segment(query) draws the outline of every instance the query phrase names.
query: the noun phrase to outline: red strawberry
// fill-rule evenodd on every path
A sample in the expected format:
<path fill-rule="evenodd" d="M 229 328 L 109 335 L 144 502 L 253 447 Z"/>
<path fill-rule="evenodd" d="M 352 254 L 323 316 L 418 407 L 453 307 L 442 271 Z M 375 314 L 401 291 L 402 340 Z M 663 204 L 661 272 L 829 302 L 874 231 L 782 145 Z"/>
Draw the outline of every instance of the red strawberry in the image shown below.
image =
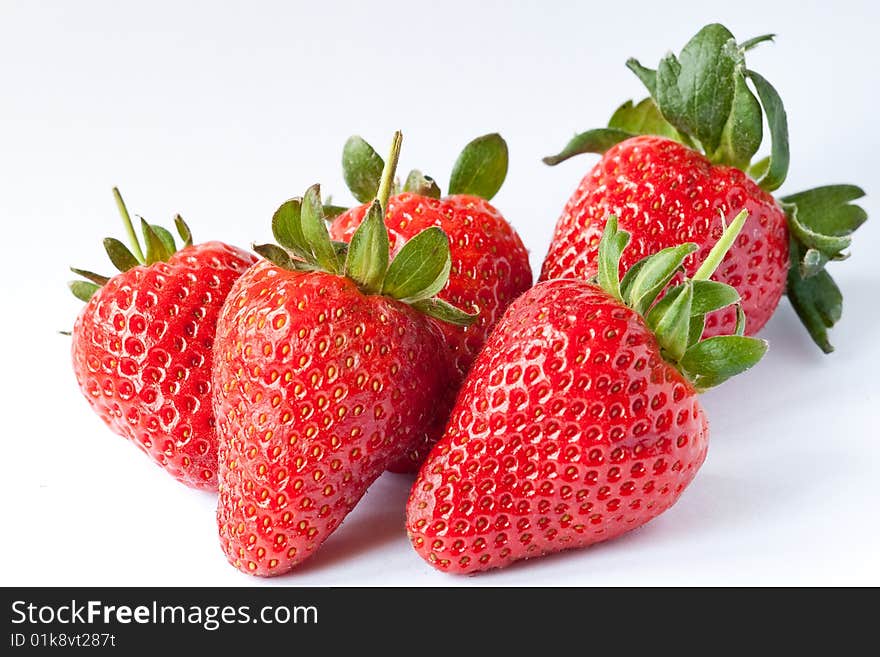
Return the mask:
<path fill-rule="evenodd" d="M 686 272 L 693 273 L 721 234 L 723 218 L 728 220 L 744 209 L 749 213 L 749 219 L 737 242 L 715 275 L 715 279 L 735 286 L 741 295 L 750 333 L 760 330 L 774 311 L 784 290 L 789 267 L 788 234 L 785 214 L 770 195 L 739 169 L 726 166 L 714 166 L 701 154 L 675 141 L 658 136 L 638 136 L 626 140 L 612 147 L 584 179 L 563 210 L 542 269 L 541 280 L 570 277 L 587 278 L 595 274 L 598 245 L 608 214 L 617 214 L 621 228 L 633 233 L 633 241 L 621 261 L 622 272 L 628 270 L 635 262 L 660 249 L 687 241 L 696 242 L 701 249 L 686 262 Z M 707 317 L 706 336 L 729 333 L 736 322 L 735 308 L 729 307 Z"/>
<path fill-rule="evenodd" d="M 403 192 L 390 197 L 385 219 L 393 252 L 414 235 L 431 226 L 440 227 L 449 237 L 452 263 L 448 283 L 437 296 L 458 307 L 478 310 L 477 321 L 468 326 L 460 326 L 441 321 L 437 322 L 454 357 L 457 373 L 449 382 L 451 389 L 457 390 L 489 333 L 508 305 L 532 285 L 532 276 L 527 252 L 515 230 L 489 202 L 501 186 L 507 171 L 507 145 L 498 134 L 490 134 L 475 139 L 465 147 L 454 168 L 450 183 L 450 195 L 440 199 L 440 190 L 433 180 L 416 171 L 410 172 Z M 343 162 L 347 180 L 358 200 L 370 199 L 375 193 L 382 161 L 372 148 L 358 136 L 347 141 Z M 334 220 L 330 230 L 335 239 L 349 241 L 370 207 L 365 204 L 342 213 Z M 424 445 L 415 445 L 406 458 L 389 468 L 397 472 L 415 472 L 443 428 L 439 425 L 437 432 Z"/>
<path fill-rule="evenodd" d="M 673 288 L 655 304 L 656 295 L 668 285 L 695 244 L 669 248 L 639 262 L 621 282 L 618 277 L 620 255 L 630 236 L 617 230 L 617 219 L 610 216 L 600 248 L 599 286 L 570 278 L 539 283 L 513 303 L 498 323 L 466 379 L 443 437 L 425 461 L 414 485 L 407 509 L 407 528 L 416 551 L 433 566 L 446 572 L 465 573 L 505 566 L 516 560 L 608 540 L 647 522 L 670 507 L 694 477 L 706 455 L 709 427 L 696 393 L 754 365 L 766 349 L 764 342 L 736 334 L 700 340 L 704 314 L 739 301 L 734 288 L 706 280 L 743 224 L 745 213 L 740 215 L 694 277 Z"/>
<path fill-rule="evenodd" d="M 219 242 L 209 242 L 193 246 L 189 229 L 179 216 L 175 220 L 185 247 L 177 252 L 170 232 L 141 220 L 147 252 L 144 256 L 119 193 L 113 189 L 132 242 L 133 253 L 119 241 L 107 237 L 104 243 L 109 257 L 122 273 L 109 278 L 78 269 L 72 270 L 89 281 L 73 281 L 70 286 L 75 295 L 87 303 L 77 318 L 72 335 L 72 359 L 78 385 L 92 407 L 114 432 L 132 441 L 170 474 L 183 483 L 194 488 L 217 489 L 217 447 L 211 403 L 211 382 L 212 348 L 217 316 L 231 285 L 256 259 L 245 251 Z"/>
<path fill-rule="evenodd" d="M 233 287 L 218 323 L 214 380 L 220 451 L 220 492 L 217 515 L 222 547 L 231 564 L 245 572 L 264 576 L 285 573 L 309 556 L 335 530 L 371 484 L 394 461 L 435 421 L 437 399 L 444 394 L 451 362 L 442 346 L 442 335 L 425 313 L 464 323 L 470 317 L 432 296 L 445 284 L 449 268 L 448 240 L 438 227 L 423 231 L 407 242 L 389 266 L 389 242 L 382 221 L 382 201 L 377 199 L 349 245 L 331 243 L 324 221 L 318 188 L 314 185 L 301 200 L 287 201 L 276 214 L 273 227 L 284 248 L 268 245 L 256 249 L 272 260 L 250 269 Z"/>
<path fill-rule="evenodd" d="M 750 217 L 740 237 L 714 277 L 738 289 L 751 333 L 759 331 L 774 312 L 785 291 L 812 338 L 825 352 L 832 351 L 826 331 L 840 318 L 842 296 L 823 266 L 830 260 L 843 259 L 853 231 L 867 218 L 863 210 L 848 203 L 863 196 L 862 190 L 852 185 L 829 185 L 775 200 L 770 194 L 784 183 L 789 163 L 787 121 L 780 97 L 767 80 L 745 66 L 745 51 L 772 36 L 759 37 L 738 45 L 727 28 L 714 23 L 703 28 L 684 48 L 679 57 L 666 55 L 655 72 L 632 60 L 627 63 L 649 90 L 651 98 L 619 107 L 605 129 L 591 130 L 574 138 L 560 154 L 544 159 L 551 166 L 583 152 L 604 153 L 599 163 L 587 174 L 564 208 L 543 266 L 541 280 L 570 276 L 589 277 L 596 273 L 597 246 L 608 213 L 617 214 L 621 226 L 633 234 L 633 246 L 620 265 L 625 269 L 644 255 L 686 240 L 696 242 L 701 250 L 685 263 L 690 274 L 721 232 L 723 221 L 746 209 Z M 731 307 L 707 318 L 706 336 L 725 334 L 737 320 Z M 771 155 L 754 164 L 749 163 L 762 143 L 764 113 L 770 128 Z"/>

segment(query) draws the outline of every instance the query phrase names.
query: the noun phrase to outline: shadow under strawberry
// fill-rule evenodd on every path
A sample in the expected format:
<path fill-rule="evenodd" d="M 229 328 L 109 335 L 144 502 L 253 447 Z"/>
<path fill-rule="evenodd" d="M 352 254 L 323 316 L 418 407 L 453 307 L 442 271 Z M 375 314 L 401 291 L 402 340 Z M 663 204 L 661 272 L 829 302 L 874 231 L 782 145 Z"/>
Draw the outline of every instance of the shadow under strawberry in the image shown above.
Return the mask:
<path fill-rule="evenodd" d="M 284 577 L 296 578 L 297 576 L 324 571 L 355 558 L 374 559 L 376 553 L 395 543 L 401 543 L 401 547 L 406 548 L 405 507 L 412 483 L 405 477 L 386 476 L 378 479 L 366 493 L 364 504 L 360 504 L 340 525 L 313 557 L 300 564 L 296 569 Z"/>

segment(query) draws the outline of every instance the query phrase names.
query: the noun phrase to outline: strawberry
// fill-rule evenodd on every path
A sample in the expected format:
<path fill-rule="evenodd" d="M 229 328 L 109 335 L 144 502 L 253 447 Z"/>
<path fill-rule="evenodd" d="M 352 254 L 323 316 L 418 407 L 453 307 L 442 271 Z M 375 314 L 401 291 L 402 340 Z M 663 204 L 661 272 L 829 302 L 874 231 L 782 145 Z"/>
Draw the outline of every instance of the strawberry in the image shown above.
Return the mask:
<path fill-rule="evenodd" d="M 518 234 L 489 201 L 503 184 L 508 164 L 508 147 L 499 134 L 488 134 L 473 140 L 463 149 L 454 167 L 449 186 L 450 194 L 441 198 L 441 192 L 435 181 L 418 171 L 411 171 L 401 192 L 390 197 L 385 218 L 392 252 L 422 230 L 434 226 L 439 227 L 448 235 L 450 243 L 451 269 L 447 285 L 439 292 L 438 297 L 458 307 L 472 309 L 479 313 L 476 321 L 467 327 L 442 321 L 438 324 L 453 355 L 456 369 L 449 382 L 452 391 L 457 390 L 492 328 L 508 305 L 532 285 L 532 276 L 527 252 Z M 346 180 L 357 200 L 365 201 L 375 194 L 383 162 L 368 143 L 356 136 L 349 139 L 344 149 L 343 166 Z M 361 223 L 370 205 L 366 203 L 338 215 L 329 229 L 333 238 L 347 242 Z M 415 472 L 434 442 L 429 431 L 427 442 L 413 447 L 404 459 L 392 465 L 391 470 L 397 472 Z M 435 438 L 442 432 L 442 426 L 438 426 Z M 445 424 L 445 416 L 439 414 L 441 424 Z"/>
<path fill-rule="evenodd" d="M 678 56 L 666 54 L 655 71 L 632 59 L 626 64 L 646 86 L 651 96 L 636 104 L 628 101 L 614 113 L 607 128 L 590 130 L 575 137 L 559 154 L 543 160 L 552 166 L 580 153 L 602 153 L 602 158 L 584 178 L 564 208 L 545 259 L 540 280 L 572 276 L 589 277 L 597 271 L 598 244 L 607 216 L 613 213 L 633 237 L 633 246 L 620 262 L 624 270 L 648 253 L 688 240 L 698 244 L 699 250 L 685 264 L 686 272 L 693 273 L 722 230 L 722 223 L 745 209 L 751 217 L 714 278 L 739 290 L 750 333 L 759 332 L 773 313 L 785 292 L 813 340 L 826 353 L 832 350 L 827 331 L 841 317 L 842 295 L 824 267 L 829 260 L 843 260 L 853 232 L 866 218 L 864 210 L 849 203 L 865 194 L 854 185 L 830 185 L 775 199 L 771 194 L 784 183 L 789 165 L 787 118 L 780 97 L 770 82 L 745 66 L 745 52 L 773 35 L 762 36 L 739 44 L 724 26 L 711 23 L 694 36 Z M 737 320 L 732 307 L 707 317 L 706 336 L 728 333 Z M 753 164 L 751 160 L 762 144 L 764 115 L 770 130 L 770 155 Z"/>
<path fill-rule="evenodd" d="M 218 320 L 214 374 L 214 408 L 218 418 L 220 486 L 217 517 L 222 548 L 231 564 L 245 572 L 265 576 L 285 573 L 310 556 L 339 525 L 374 480 L 434 423 L 437 401 L 445 395 L 451 361 L 442 344 L 443 336 L 429 316 L 466 324 L 472 317 L 433 296 L 445 285 L 450 266 L 448 239 L 438 227 L 427 229 L 407 240 L 389 266 L 389 241 L 382 220 L 399 148 L 398 132 L 379 195 L 348 244 L 330 241 L 317 184 L 302 197 L 283 204 L 273 219 L 273 230 L 280 244 L 254 247 L 267 258 L 236 281 Z"/>
<path fill-rule="evenodd" d="M 735 334 L 701 339 L 705 314 L 739 302 L 735 288 L 708 280 L 745 221 L 741 212 L 695 274 L 654 301 L 699 246 L 693 243 L 668 248 L 640 261 L 619 280 L 619 261 L 630 235 L 618 230 L 616 217 L 609 217 L 599 249 L 598 285 L 570 278 L 541 282 L 510 305 L 485 344 L 461 390 L 445 432 L 421 468 L 407 505 L 407 527 L 414 549 L 435 568 L 452 573 L 467 573 L 505 566 L 516 560 L 605 541 L 642 525 L 672 506 L 693 478 L 706 456 L 709 425 L 696 394 L 757 363 L 767 347 L 763 341 L 743 336 L 743 312 Z"/>
<path fill-rule="evenodd" d="M 184 247 L 177 252 L 173 236 L 167 230 L 140 220 L 146 247 L 143 252 L 120 194 L 114 187 L 114 194 L 130 239 L 132 250 L 113 238 L 103 240 L 107 254 L 121 273 L 110 278 L 79 269 L 71 270 L 85 279 L 71 282 L 71 291 L 86 304 L 79 314 L 72 333 L 72 359 L 78 386 L 93 409 L 114 432 L 130 440 L 176 479 L 189 486 L 208 490 L 217 488 L 217 449 L 211 400 L 212 345 L 218 313 L 234 281 L 256 260 L 246 251 L 215 241 L 192 246 L 191 231 L 178 215 L 175 220 Z"/>
<path fill-rule="evenodd" d="M 621 226 L 634 232 L 632 244 L 620 262 L 624 271 L 651 252 L 687 241 L 696 242 L 701 248 L 688 263 L 687 270 L 692 273 L 718 237 L 722 217 L 729 218 L 745 208 L 750 218 L 736 246 L 722 264 L 716 278 L 739 289 L 750 332 L 757 332 L 773 313 L 783 292 L 789 267 L 788 235 L 785 215 L 773 198 L 744 173 L 735 167 L 714 166 L 701 154 L 675 141 L 656 136 L 636 136 L 613 146 L 583 180 L 563 211 L 542 269 L 541 280 L 571 276 L 587 277 L 595 273 L 595 262 L 605 217 L 610 213 L 617 215 Z M 706 335 L 719 335 L 730 331 L 736 320 L 735 308 L 728 307 L 707 317 Z"/>

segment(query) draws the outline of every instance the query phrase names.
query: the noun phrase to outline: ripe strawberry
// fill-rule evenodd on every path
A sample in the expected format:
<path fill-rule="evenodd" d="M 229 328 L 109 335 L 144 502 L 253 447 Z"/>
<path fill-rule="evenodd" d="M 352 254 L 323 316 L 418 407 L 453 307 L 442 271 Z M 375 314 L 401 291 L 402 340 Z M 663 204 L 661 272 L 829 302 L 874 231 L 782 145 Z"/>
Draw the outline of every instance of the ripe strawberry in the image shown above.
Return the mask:
<path fill-rule="evenodd" d="M 104 244 L 111 261 L 122 272 L 110 278 L 74 268 L 73 272 L 86 278 L 69 284 L 75 295 L 86 303 L 73 328 L 72 357 L 77 383 L 93 409 L 114 432 L 132 441 L 170 474 L 183 483 L 194 488 L 217 489 L 217 448 L 211 404 L 211 378 L 212 348 L 217 315 L 232 284 L 256 259 L 249 253 L 217 241 L 193 246 L 190 231 L 179 215 L 175 220 L 184 247 L 177 252 L 172 235 L 164 229 L 141 221 L 147 251 L 143 253 L 118 190 L 113 189 L 131 241 L 132 251 L 116 239 L 106 238 Z"/>
<path fill-rule="evenodd" d="M 261 576 L 283 574 L 308 557 L 338 526 L 376 478 L 433 424 L 438 398 L 443 398 L 451 362 L 442 345 L 442 335 L 427 315 L 463 323 L 471 317 L 432 296 L 445 285 L 450 264 L 448 240 L 439 228 L 426 229 L 407 242 L 389 265 L 389 242 L 382 221 L 386 190 L 372 206 L 349 245 L 330 241 L 316 184 L 300 199 L 285 202 L 276 214 L 272 225 L 284 248 L 270 244 L 255 248 L 272 262 L 261 262 L 235 284 L 218 321 L 214 383 L 220 445 L 220 492 L 217 515 L 222 548 L 230 562 L 242 571 Z M 391 181 L 399 142 L 398 135 L 385 179 Z"/>
<path fill-rule="evenodd" d="M 774 312 L 784 291 L 813 339 L 826 353 L 832 350 L 826 331 L 840 318 L 842 296 L 823 266 L 830 260 L 843 260 L 853 232 L 867 217 L 861 208 L 848 204 L 865 193 L 853 185 L 831 185 L 776 199 L 769 193 L 780 187 L 786 178 L 789 162 L 787 122 L 781 98 L 762 76 L 745 67 L 745 52 L 773 35 L 761 36 L 738 45 L 727 28 L 714 23 L 703 28 L 684 48 L 679 57 L 665 55 L 655 72 L 632 60 L 627 63 L 652 94 L 636 105 L 628 101 L 614 113 L 607 128 L 591 130 L 575 137 L 560 154 L 544 159 L 552 166 L 582 152 L 603 153 L 603 157 L 581 182 L 562 212 L 542 270 L 541 280 L 570 276 L 589 277 L 596 272 L 597 245 L 608 213 L 617 214 L 621 226 L 633 234 L 633 247 L 620 263 L 624 269 L 644 255 L 686 240 L 696 242 L 701 250 L 684 264 L 690 274 L 721 232 L 723 221 L 746 209 L 750 217 L 738 241 L 716 273 L 716 279 L 734 286 L 740 294 L 751 334 L 760 330 Z M 706 336 L 727 333 L 736 320 L 732 307 L 708 317 Z M 750 164 L 763 139 L 762 114 L 767 117 L 771 138 L 771 156 Z"/>
<path fill-rule="evenodd" d="M 496 326 L 463 385 L 445 433 L 426 460 L 413 487 L 407 510 L 407 528 L 416 551 L 433 566 L 446 572 L 465 573 L 506 566 L 513 561 L 610 539 L 649 521 L 673 505 L 705 459 L 709 427 L 696 393 L 754 365 L 767 349 L 762 341 L 742 336 L 742 320 L 736 334 L 700 340 L 705 313 L 739 302 L 734 288 L 707 280 L 746 219 L 740 214 L 696 274 L 655 302 L 697 244 L 671 247 L 641 261 L 619 281 L 619 259 L 629 237 L 610 216 L 600 245 L 598 285 L 572 279 L 556 279 L 538 284 L 513 303 Z"/>
<path fill-rule="evenodd" d="M 745 208 L 750 217 L 735 246 L 727 256 L 716 275 L 716 279 L 734 286 L 740 293 L 750 332 L 757 332 L 774 312 L 784 289 L 789 265 L 787 225 L 784 213 L 771 196 L 738 168 L 725 166 L 714 166 L 701 154 L 673 140 L 655 136 L 640 136 L 627 139 L 612 147 L 584 179 L 564 209 L 542 269 L 541 280 L 574 276 L 585 278 L 595 274 L 598 243 L 608 214 L 616 214 L 622 228 L 632 231 L 634 240 L 620 262 L 623 272 L 651 252 L 687 241 L 696 242 L 701 248 L 685 265 L 690 274 L 716 241 L 721 230 L 722 217 L 729 218 Z M 729 333 L 736 321 L 735 308 L 729 307 L 707 318 L 706 336 Z"/>
<path fill-rule="evenodd" d="M 508 161 L 507 145 L 498 134 L 490 134 L 475 139 L 466 146 L 457 160 L 449 185 L 450 195 L 441 198 L 441 191 L 433 180 L 416 171 L 410 172 L 403 190 L 389 199 L 385 220 L 393 253 L 414 235 L 431 226 L 441 227 L 450 240 L 451 269 L 447 285 L 439 292 L 438 297 L 458 307 L 479 311 L 477 320 L 469 326 L 454 325 L 440 320 L 438 324 L 454 357 L 456 372 L 449 382 L 451 389 L 457 390 L 489 333 L 508 305 L 532 285 L 532 276 L 527 253 L 518 234 L 489 201 L 497 192 L 506 177 Z M 377 189 L 382 160 L 368 144 L 359 137 L 352 137 L 346 144 L 343 161 L 347 181 L 357 199 L 363 201 L 372 197 Z M 370 207 L 366 203 L 342 213 L 332 223 L 330 230 L 332 238 L 349 241 Z M 415 445 L 403 460 L 389 468 L 396 472 L 415 472 L 433 444 L 433 439 L 421 445 Z M 442 426 L 438 426 L 434 439 L 442 433 Z M 440 413 L 440 423 L 445 424 L 445 417 Z"/>

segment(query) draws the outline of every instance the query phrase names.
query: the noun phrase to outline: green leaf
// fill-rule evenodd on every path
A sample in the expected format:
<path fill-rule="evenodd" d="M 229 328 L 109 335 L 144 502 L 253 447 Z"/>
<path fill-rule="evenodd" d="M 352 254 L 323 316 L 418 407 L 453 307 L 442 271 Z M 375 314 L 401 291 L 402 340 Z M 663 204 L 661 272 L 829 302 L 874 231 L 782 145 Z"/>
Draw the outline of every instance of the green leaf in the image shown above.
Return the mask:
<path fill-rule="evenodd" d="M 381 203 L 376 199 L 371 205 L 365 217 L 353 235 L 347 253 L 345 264 L 345 274 L 357 282 L 363 291 L 369 294 L 376 294 L 381 291 L 389 262 L 389 240 L 386 227 L 384 223 Z"/>
<path fill-rule="evenodd" d="M 652 327 L 659 343 L 669 357 L 674 361 L 678 361 L 686 351 L 688 344 L 693 294 L 693 287 L 690 280 L 682 285 L 677 287 L 676 291 L 662 313 L 649 313 L 647 320 Z"/>
<path fill-rule="evenodd" d="M 703 390 L 715 386 L 755 365 L 763 356 L 767 349 L 767 343 L 760 339 L 734 335 L 710 337 L 688 348 L 679 364 L 697 388 Z"/>
<path fill-rule="evenodd" d="M 819 187 L 783 197 L 780 201 L 797 206 L 798 220 L 813 232 L 833 236 L 849 235 L 862 225 L 867 218 L 867 213 L 859 206 L 850 204 L 850 202 L 862 198 L 865 194 L 861 187 L 843 184 Z"/>
<path fill-rule="evenodd" d="M 675 127 L 682 132 L 696 137 L 707 153 L 714 153 L 719 147 L 725 125 L 730 114 L 734 95 L 733 75 L 742 60 L 742 54 L 738 49 L 733 35 L 721 24 L 710 24 L 701 29 L 683 48 L 678 59 L 670 53 L 662 59 L 657 69 L 655 99 L 664 117 Z"/>
<path fill-rule="evenodd" d="M 620 282 L 620 291 L 621 297 L 626 305 L 631 306 L 632 294 L 631 295 L 632 285 L 636 277 L 646 262 L 646 258 L 643 258 L 632 265 L 625 273 Z"/>
<path fill-rule="evenodd" d="M 734 95 L 730 113 L 724 127 L 719 148 L 712 157 L 713 161 L 719 162 L 745 170 L 759 148 L 763 138 L 763 119 L 760 103 L 748 87 L 744 75 L 738 70 L 734 75 Z"/>
<path fill-rule="evenodd" d="M 273 235 L 277 243 L 290 250 L 300 257 L 311 260 L 311 250 L 303 234 L 301 216 L 302 198 L 293 198 L 282 203 L 273 215 L 271 223 Z"/>
<path fill-rule="evenodd" d="M 828 330 L 840 319 L 842 312 L 842 294 L 831 276 L 824 270 L 806 278 L 802 277 L 797 266 L 791 266 L 788 273 L 786 293 L 798 316 L 813 340 L 826 354 L 835 350 L 828 339 Z M 791 243 L 791 256 L 793 263 L 800 259 L 800 250 L 797 244 Z"/>
<path fill-rule="evenodd" d="M 688 99 L 684 97 L 678 85 L 678 79 L 681 73 L 681 66 L 676 56 L 670 52 L 661 61 L 657 70 L 655 92 L 653 96 L 661 112 L 673 126 L 686 133 L 693 134 L 693 121 L 688 121 Z"/>
<path fill-rule="evenodd" d="M 103 244 L 106 252 L 113 265 L 121 272 L 127 271 L 141 264 L 124 243 L 114 238 L 108 237 L 103 240 Z"/>
<path fill-rule="evenodd" d="M 632 101 L 627 101 L 616 110 L 609 121 L 608 127 L 616 129 L 635 135 L 657 135 L 669 138 L 684 143 L 682 135 L 671 125 L 665 120 L 654 102 L 651 98 L 646 98 L 634 105 Z"/>
<path fill-rule="evenodd" d="M 691 316 L 688 335 L 688 348 L 700 341 L 705 328 L 705 315 L 696 314 Z"/>
<path fill-rule="evenodd" d="M 622 253 L 630 241 L 630 234 L 625 231 L 618 231 L 618 220 L 616 215 L 609 215 L 598 247 L 598 272 L 597 276 L 599 286 L 615 299 L 622 300 L 620 288 L 619 265 Z"/>
<path fill-rule="evenodd" d="M 406 303 L 410 303 L 431 297 L 438 293 L 446 284 L 451 267 L 448 238 L 440 227 L 431 227 L 420 232 L 406 243 L 391 263 L 386 274 L 382 293 Z"/>
<path fill-rule="evenodd" d="M 192 246 L 193 242 L 192 233 L 189 227 L 179 213 L 175 217 L 174 222 L 179 235 L 183 243 L 183 248 Z"/>
<path fill-rule="evenodd" d="M 655 70 L 644 67 L 639 61 L 634 58 L 627 59 L 626 65 L 643 83 L 651 96 L 655 96 L 657 72 Z"/>
<path fill-rule="evenodd" d="M 701 314 L 706 314 L 729 306 L 739 302 L 740 296 L 735 288 L 727 284 L 709 280 L 693 280 L 694 289 L 692 311 L 694 315 Z"/>
<path fill-rule="evenodd" d="M 340 265 L 336 250 L 331 242 L 326 222 L 323 215 L 323 208 L 320 195 L 320 186 L 316 184 L 308 189 L 303 198 L 301 208 L 301 227 L 305 244 L 314 257 L 314 261 L 328 273 L 339 274 Z"/>
<path fill-rule="evenodd" d="M 747 170 L 748 175 L 754 180 L 759 180 L 765 175 L 769 168 L 770 162 L 770 156 L 762 158 L 750 166 Z"/>
<path fill-rule="evenodd" d="M 472 195 L 491 200 L 500 189 L 506 177 L 509 157 L 507 144 L 499 134 L 493 133 L 476 138 L 466 145 L 454 165 L 449 184 L 449 195 L 463 194 Z"/>
<path fill-rule="evenodd" d="M 172 233 L 166 229 L 158 225 L 151 225 L 151 227 L 164 246 L 166 253 L 173 254 L 177 251 L 176 246 Z"/>
<path fill-rule="evenodd" d="M 745 41 L 739 44 L 739 49 L 744 52 L 752 49 L 761 43 L 769 41 L 772 42 L 775 38 L 776 34 L 765 34 Z"/>
<path fill-rule="evenodd" d="M 71 267 L 70 270 L 74 273 L 100 286 L 106 285 L 110 278 L 90 271 Z"/>
<path fill-rule="evenodd" d="M 803 246 L 808 250 L 813 249 L 819 251 L 829 259 L 839 255 L 842 251 L 850 246 L 852 239 L 851 235 L 846 233 L 839 235 L 827 234 L 811 229 L 800 217 L 800 207 L 795 204 L 783 202 L 781 204 L 786 214 L 791 235 Z M 807 266 L 808 271 L 813 267 Z"/>
<path fill-rule="evenodd" d="M 384 164 L 383 160 L 369 144 L 359 136 L 351 136 L 344 145 L 342 163 L 345 182 L 355 198 L 362 203 L 369 202 L 375 197 L 378 190 Z"/>
<path fill-rule="evenodd" d="M 553 166 L 579 154 L 588 153 L 604 154 L 608 150 L 615 145 L 636 135 L 616 128 L 600 128 L 590 130 L 577 135 L 556 155 L 544 157 L 542 161 L 548 165 Z"/>
<path fill-rule="evenodd" d="M 331 244 L 336 252 L 337 258 L 339 261 L 344 263 L 348 253 L 349 245 L 347 242 L 335 240 L 331 240 Z"/>
<path fill-rule="evenodd" d="M 331 220 L 337 217 L 350 209 L 350 208 L 325 203 L 323 206 L 324 215 L 326 219 Z"/>
<path fill-rule="evenodd" d="M 767 119 L 771 138 L 771 149 L 770 162 L 766 172 L 757 182 L 765 191 L 774 191 L 782 185 L 787 176 L 790 159 L 788 130 L 786 113 L 781 98 L 773 86 L 765 79 L 753 70 L 746 73 L 754 85 Z"/>
<path fill-rule="evenodd" d="M 441 198 L 441 191 L 435 180 L 429 176 L 424 175 L 421 171 L 413 169 L 408 175 L 402 191 L 437 199 Z"/>
<path fill-rule="evenodd" d="M 169 250 L 165 241 L 159 235 L 150 224 L 141 218 L 141 228 L 146 248 L 145 259 L 145 264 L 149 265 L 158 262 L 163 262 L 168 260 L 175 251 Z"/>
<path fill-rule="evenodd" d="M 691 307 L 691 316 L 701 316 L 737 303 L 740 299 L 739 293 L 731 286 L 720 282 L 703 280 L 691 280 L 687 284 L 693 288 Z M 680 284 L 669 290 L 663 296 L 651 309 L 646 319 L 651 327 L 658 321 L 652 318 L 665 314 L 669 306 L 686 284 Z"/>
<path fill-rule="evenodd" d="M 468 326 L 475 322 L 479 313 L 468 313 L 460 309 L 437 297 L 425 299 L 411 303 L 412 307 L 429 316 L 436 319 L 459 326 Z"/>
<path fill-rule="evenodd" d="M 645 316 L 646 322 L 653 328 L 657 322 L 667 311 L 670 305 L 677 299 L 684 289 L 684 284 L 679 284 L 667 290 L 663 295 L 650 309 Z"/>
<path fill-rule="evenodd" d="M 270 244 L 252 245 L 253 250 L 261 256 L 276 265 L 284 269 L 292 270 L 297 268 L 295 263 L 288 252 L 283 248 L 277 245 L 269 243 Z"/>
<path fill-rule="evenodd" d="M 68 284 L 70 290 L 76 298 L 84 302 L 88 302 L 95 293 L 102 287 L 91 282 L 76 280 L 74 281 L 70 281 Z"/>
<path fill-rule="evenodd" d="M 640 314 L 644 315 L 654 302 L 660 293 L 680 269 L 686 257 L 697 250 L 698 246 L 694 243 L 686 243 L 677 246 L 664 249 L 644 259 L 645 261 L 629 287 L 629 305 Z"/>

